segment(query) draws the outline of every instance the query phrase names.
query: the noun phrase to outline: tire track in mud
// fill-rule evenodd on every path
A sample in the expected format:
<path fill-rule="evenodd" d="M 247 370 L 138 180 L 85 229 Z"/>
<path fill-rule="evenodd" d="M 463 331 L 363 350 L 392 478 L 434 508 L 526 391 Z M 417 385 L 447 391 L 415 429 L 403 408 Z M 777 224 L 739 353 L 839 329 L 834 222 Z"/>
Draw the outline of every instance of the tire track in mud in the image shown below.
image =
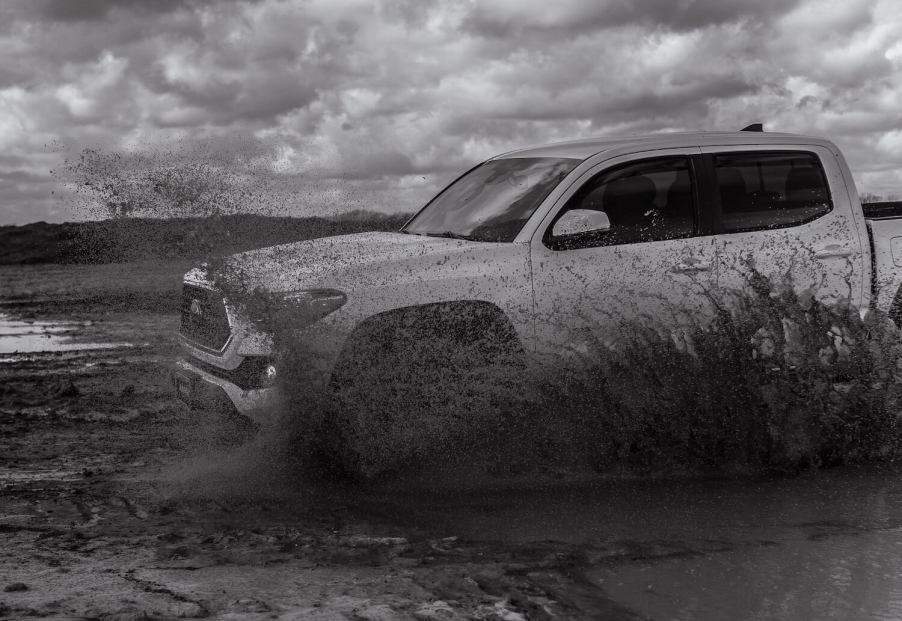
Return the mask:
<path fill-rule="evenodd" d="M 185 501 L 167 504 L 159 514 L 141 518 L 134 502 L 119 495 L 116 508 L 121 512 L 129 505 L 136 509 L 127 513 L 134 520 L 150 521 L 148 528 L 157 540 L 154 570 L 194 571 L 212 567 L 274 566 L 296 567 L 298 562 L 307 567 L 364 567 L 413 570 L 416 584 L 436 597 L 457 604 L 465 578 L 453 576 L 463 567 L 478 589 L 470 591 L 463 609 L 483 611 L 473 618 L 503 618 L 502 612 L 522 614 L 525 619 L 591 618 L 634 619 L 640 618 L 612 602 L 603 591 L 586 579 L 583 569 L 592 565 L 587 554 L 572 550 L 562 554 L 560 545 L 531 546 L 511 550 L 509 546 L 466 543 L 455 538 L 415 538 L 364 534 L 380 530 L 346 518 L 328 528 L 301 523 L 240 528 L 216 526 L 217 517 L 229 522 L 247 523 L 269 511 L 237 507 L 222 513 L 223 503 Z M 122 576 L 146 592 L 170 595 L 175 601 L 207 608 L 202 598 L 193 598 L 167 586 L 164 582 L 145 579 L 132 572 Z M 96 515 L 96 505 L 82 502 L 86 512 Z M 96 531 L 96 521 L 81 528 Z M 72 542 L 89 547 L 90 534 L 84 541 Z M 274 515 L 276 521 L 286 516 Z"/>
<path fill-rule="evenodd" d="M 431 575 L 427 572 L 418 582 L 425 590 L 439 584 L 438 595 L 452 600 L 458 593 L 439 577 L 444 571 L 453 574 L 464 568 L 481 591 L 528 619 L 608 619 L 630 621 L 646 618 L 612 599 L 592 574 L 604 568 L 614 568 L 628 564 L 703 557 L 740 550 L 779 546 L 777 542 L 767 540 L 736 542 L 708 539 L 685 541 L 614 541 L 595 544 L 567 544 L 551 541 L 535 544 L 514 545 L 502 542 L 467 542 L 451 538 L 453 542 L 441 540 L 449 545 L 436 545 L 436 541 L 414 543 L 402 557 L 418 559 L 418 565 L 432 567 L 436 573 Z"/>
<path fill-rule="evenodd" d="M 81 516 L 82 519 L 78 526 L 85 527 L 95 526 L 99 522 L 100 518 L 99 514 L 100 508 L 96 506 L 89 508 L 87 504 L 76 499 L 73 504 Z"/>
<path fill-rule="evenodd" d="M 141 520 L 145 520 L 149 517 L 149 513 L 124 496 L 119 496 L 118 498 L 131 517 Z"/>
<path fill-rule="evenodd" d="M 476 605 L 476 610 L 502 618 L 502 611 L 518 614 L 519 618 L 543 620 L 561 619 L 632 621 L 643 618 L 615 602 L 585 573 L 591 567 L 586 554 L 576 549 L 561 552 L 562 546 L 551 543 L 512 550 L 507 546 L 450 542 L 456 549 L 449 546 L 439 546 L 434 542 L 425 542 L 435 553 L 430 557 L 426 551 L 418 554 L 414 545 L 408 558 L 421 559 L 422 565 L 431 567 L 415 578 L 420 586 L 446 601 L 458 601 L 462 599 L 491 600 L 492 606 Z"/>
<path fill-rule="evenodd" d="M 209 603 L 201 599 L 195 599 L 181 593 L 179 593 L 157 582 L 140 578 L 135 575 L 136 570 L 132 569 L 119 574 L 120 578 L 134 585 L 143 592 L 164 595 L 171 599 L 178 604 L 188 605 L 188 608 L 182 607 L 178 612 L 179 618 L 202 618 L 210 615 Z"/>

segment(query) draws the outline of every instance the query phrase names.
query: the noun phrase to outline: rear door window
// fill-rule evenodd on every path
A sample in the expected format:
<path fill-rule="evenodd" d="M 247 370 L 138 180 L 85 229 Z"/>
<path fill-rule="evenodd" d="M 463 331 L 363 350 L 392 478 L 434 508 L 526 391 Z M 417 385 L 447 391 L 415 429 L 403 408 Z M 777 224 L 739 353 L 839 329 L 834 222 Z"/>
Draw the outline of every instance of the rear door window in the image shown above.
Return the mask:
<path fill-rule="evenodd" d="M 825 174 L 817 156 L 809 152 L 742 152 L 714 155 L 714 165 L 720 206 L 720 230 L 725 233 L 742 232 L 784 228 L 804 224 L 829 213 L 833 207 Z"/>

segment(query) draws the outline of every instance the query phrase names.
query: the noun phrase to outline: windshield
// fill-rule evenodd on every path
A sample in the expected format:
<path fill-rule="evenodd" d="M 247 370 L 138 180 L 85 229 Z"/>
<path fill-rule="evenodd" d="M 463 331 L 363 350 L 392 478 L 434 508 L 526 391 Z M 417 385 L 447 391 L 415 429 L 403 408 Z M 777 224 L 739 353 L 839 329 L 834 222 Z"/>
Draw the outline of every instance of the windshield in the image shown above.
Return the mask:
<path fill-rule="evenodd" d="M 455 181 L 437 196 L 401 230 L 405 233 L 465 238 L 478 241 L 511 242 L 528 219 L 551 191 L 581 161 L 577 159 L 553 158 L 507 158 L 488 161 L 476 167 Z"/>

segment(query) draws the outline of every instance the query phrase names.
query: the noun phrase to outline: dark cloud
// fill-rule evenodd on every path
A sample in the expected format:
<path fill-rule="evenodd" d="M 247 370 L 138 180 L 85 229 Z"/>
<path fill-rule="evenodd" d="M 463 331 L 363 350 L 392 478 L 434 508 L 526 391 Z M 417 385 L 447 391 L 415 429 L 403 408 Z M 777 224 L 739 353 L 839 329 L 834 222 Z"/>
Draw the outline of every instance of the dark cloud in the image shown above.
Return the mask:
<path fill-rule="evenodd" d="M 349 153 L 347 157 L 343 158 L 343 169 L 334 172 L 339 175 L 344 175 L 350 178 L 371 178 L 401 176 L 414 174 L 418 171 L 408 155 L 395 150 L 382 148 Z"/>
<path fill-rule="evenodd" d="M 153 117 L 161 127 L 203 124 L 228 125 L 241 120 L 270 122 L 277 116 L 308 105 L 317 97 L 316 87 L 306 82 L 297 74 L 255 75 L 249 72 L 244 78 L 225 81 L 214 79 L 199 84 L 188 81 L 171 81 L 164 79 L 145 83 L 154 92 L 161 95 L 170 95 L 176 97 L 179 105 L 196 111 L 204 118 L 192 118 L 196 115 L 176 116 L 171 108 L 157 112 Z"/>
<path fill-rule="evenodd" d="M 902 123 L 898 103 L 902 93 L 902 19 L 895 0 L 757 0 L 554 0 L 497 0 L 475 3 L 468 0 L 306 0 L 297 3 L 278 0 L 24 0 L 0 3 L 0 55 L 9 60 L 0 70 L 0 197 L 7 206 L 0 221 L 45 218 L 58 207 L 48 197 L 53 185 L 49 175 L 64 154 L 89 146 L 124 153 L 138 161 L 149 153 L 187 153 L 241 169 L 268 170 L 267 183 L 285 184 L 287 199 L 270 202 L 289 210 L 332 210 L 378 204 L 411 210 L 457 172 L 493 154 L 525 145 L 599 134 L 641 133 L 674 129 L 732 129 L 762 119 L 770 129 L 827 135 L 843 145 L 863 190 L 884 193 L 896 181 L 902 187 Z"/>
<path fill-rule="evenodd" d="M 555 36 L 576 35 L 630 25 L 679 31 L 687 31 L 717 25 L 752 21 L 771 22 L 796 7 L 801 0 L 759 0 L 752 2 L 741 0 L 648 0 L 641 2 L 626 0 L 602 0 L 594 2 L 584 2 L 577 0 L 559 0 L 553 4 L 536 0 L 503 0 L 474 5 L 463 23 L 464 27 L 483 36 L 503 38 L 543 33 Z"/>
<path fill-rule="evenodd" d="M 140 14 L 157 13 L 163 13 L 175 10 L 187 4 L 187 0 L 37 0 L 25 0 L 31 13 L 40 18 L 63 22 L 104 20 L 112 11 L 121 11 Z"/>

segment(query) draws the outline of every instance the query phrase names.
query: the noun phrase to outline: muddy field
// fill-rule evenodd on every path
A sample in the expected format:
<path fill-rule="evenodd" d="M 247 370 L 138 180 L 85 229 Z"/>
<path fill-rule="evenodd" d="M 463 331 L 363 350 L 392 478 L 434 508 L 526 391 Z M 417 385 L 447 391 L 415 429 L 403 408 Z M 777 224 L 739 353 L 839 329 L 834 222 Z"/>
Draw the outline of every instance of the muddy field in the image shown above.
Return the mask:
<path fill-rule="evenodd" d="M 776 480 L 643 480 L 609 477 L 578 481 L 564 476 L 456 481 L 441 474 L 363 487 L 312 479 L 299 468 L 276 429 L 255 436 L 241 421 L 189 412 L 173 398 L 168 369 L 178 353 L 176 303 L 183 262 L 90 266 L 20 266 L 0 270 L 0 618 L 148 619 L 167 618 L 271 619 L 747 619 L 899 618 L 902 611 L 902 489 L 896 469 L 843 469 Z"/>

